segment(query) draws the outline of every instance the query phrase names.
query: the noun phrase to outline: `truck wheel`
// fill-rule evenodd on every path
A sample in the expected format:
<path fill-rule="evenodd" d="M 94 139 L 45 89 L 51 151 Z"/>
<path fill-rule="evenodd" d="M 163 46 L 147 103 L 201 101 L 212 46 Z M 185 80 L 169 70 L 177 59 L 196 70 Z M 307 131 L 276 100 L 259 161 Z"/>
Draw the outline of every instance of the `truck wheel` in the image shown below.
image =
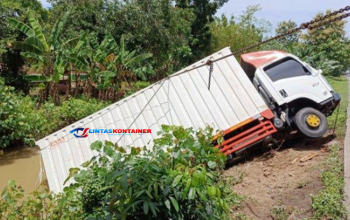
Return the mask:
<path fill-rule="evenodd" d="M 313 108 L 307 107 L 298 111 L 294 119 L 296 125 L 299 131 L 306 136 L 312 138 L 318 138 L 323 136 L 328 130 L 328 123 L 326 118 L 324 114 Z"/>

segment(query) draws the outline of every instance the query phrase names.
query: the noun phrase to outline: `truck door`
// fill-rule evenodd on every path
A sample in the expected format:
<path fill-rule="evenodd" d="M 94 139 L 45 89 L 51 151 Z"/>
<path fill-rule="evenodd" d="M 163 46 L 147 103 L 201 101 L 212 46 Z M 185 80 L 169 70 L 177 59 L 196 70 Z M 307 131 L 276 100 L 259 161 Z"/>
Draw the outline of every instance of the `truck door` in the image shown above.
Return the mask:
<path fill-rule="evenodd" d="M 313 72 L 310 68 L 306 68 L 302 63 L 295 59 L 291 57 L 287 57 L 269 65 L 265 67 L 263 67 L 263 71 L 267 77 L 266 77 L 271 86 L 268 86 L 275 91 L 270 92 L 271 95 L 279 105 L 290 102 L 296 99 L 301 98 L 307 98 L 317 103 L 319 103 L 332 96 L 327 88 L 317 75 L 317 73 Z"/>

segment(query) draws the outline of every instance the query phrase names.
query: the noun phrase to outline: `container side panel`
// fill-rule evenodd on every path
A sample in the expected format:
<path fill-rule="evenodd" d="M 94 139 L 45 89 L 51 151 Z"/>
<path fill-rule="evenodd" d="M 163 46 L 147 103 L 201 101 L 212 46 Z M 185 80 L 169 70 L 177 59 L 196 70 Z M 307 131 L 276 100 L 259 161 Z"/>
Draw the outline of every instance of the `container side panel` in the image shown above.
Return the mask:
<path fill-rule="evenodd" d="M 156 83 L 91 115 L 56 132 L 35 143 L 40 146 L 50 189 L 57 193 L 63 190 L 63 183 L 68 176 L 70 167 L 78 167 L 98 153 L 90 149 L 90 145 L 97 140 L 103 141 L 107 140 L 124 147 L 128 152 L 131 146 L 143 146 L 152 147 L 151 140 L 157 137 L 157 133 L 163 124 L 174 125 L 181 125 L 185 127 L 202 128 L 208 125 L 220 130 L 225 130 L 267 109 L 266 105 L 234 57 L 229 57 L 214 63 L 210 89 L 208 89 L 209 77 L 209 66 L 205 66 L 191 70 L 193 68 L 206 63 L 209 59 L 214 60 L 231 53 L 230 49 L 226 48 L 180 71 L 189 70 L 185 73 Z M 153 133 L 134 133 L 128 134 L 112 133 L 119 129 L 151 129 Z M 89 128 L 88 136 L 84 138 L 78 138 L 69 132 L 76 128 Z M 83 134 L 80 130 L 78 135 Z"/>
<path fill-rule="evenodd" d="M 261 97 L 250 80 L 246 75 L 244 71 L 240 66 L 237 60 L 233 57 L 227 57 L 229 58 L 225 59 L 225 63 L 227 63 L 227 65 L 231 67 L 231 70 L 236 74 L 233 74 L 239 81 L 242 86 L 243 86 L 244 90 L 239 90 L 241 91 L 245 91 L 245 92 L 249 97 L 251 101 L 252 99 L 251 105 L 256 107 L 257 108 L 259 112 L 266 110 L 268 108 L 266 104 Z"/>

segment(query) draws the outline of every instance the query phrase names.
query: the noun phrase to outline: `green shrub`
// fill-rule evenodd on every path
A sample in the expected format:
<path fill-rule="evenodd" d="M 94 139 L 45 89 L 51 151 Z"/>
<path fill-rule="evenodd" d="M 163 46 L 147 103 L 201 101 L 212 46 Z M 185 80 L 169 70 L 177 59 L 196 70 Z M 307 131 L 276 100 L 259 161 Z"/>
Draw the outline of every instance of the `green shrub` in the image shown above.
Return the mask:
<path fill-rule="evenodd" d="M 99 110 L 107 106 L 107 102 L 103 102 L 93 99 L 86 101 L 82 99 L 70 98 L 68 100 L 63 102 L 61 108 L 61 116 L 62 120 L 68 124 L 72 123 L 94 113 Z"/>
<path fill-rule="evenodd" d="M 9 181 L 8 186 L 4 188 L 1 195 L 0 202 L 0 219 L 15 220 L 19 219 L 34 220 L 41 220 L 48 219 L 57 220 L 84 219 L 84 215 L 81 207 L 82 203 L 77 192 L 76 195 L 69 193 L 54 195 L 47 191 L 36 191 L 32 193 L 28 197 L 24 198 L 24 190 L 13 181 Z"/>
<path fill-rule="evenodd" d="M 76 168 L 70 170 L 71 174 L 77 182 L 64 190 L 67 191 L 81 191 L 83 200 L 83 206 L 87 216 L 91 219 L 138 219 L 142 220 L 153 219 L 228 219 L 229 202 L 238 198 L 232 198 L 229 187 L 221 177 L 226 157 L 213 148 L 210 144 L 212 129 L 208 128 L 198 131 L 172 126 L 164 126 L 159 138 L 154 140 L 154 146 L 151 151 L 144 148 L 131 148 L 129 153 L 110 142 L 103 144 L 99 141 L 92 143 L 91 148 L 99 152 L 99 156 L 93 158 L 85 164 L 83 171 Z"/>
<path fill-rule="evenodd" d="M 28 96 L 25 97 L 18 93 L 16 93 L 12 87 L 5 86 L 3 81 L 0 77 L 0 149 L 13 145 L 26 145 L 33 146 L 35 139 L 39 139 L 65 126 L 89 115 L 105 107 L 108 103 L 99 101 L 94 99 L 88 100 L 71 98 L 67 101 L 63 101 L 62 106 L 58 106 L 54 105 L 53 101 L 49 100 L 41 105 L 38 110 L 35 100 Z"/>
<path fill-rule="evenodd" d="M 84 163 L 82 169 L 74 168 L 70 169 L 70 178 L 74 177 L 76 182 L 65 188 L 63 193 L 54 195 L 46 191 L 36 191 L 24 199 L 23 189 L 11 181 L 1 194 L 0 203 L 0 218 L 9 220 L 20 219 L 37 220 L 50 219 L 54 220 L 65 219 L 79 220 L 84 219 L 110 219 L 145 220 L 150 219 L 197 220 L 228 219 L 229 204 L 238 205 L 242 198 L 231 192 L 228 181 L 221 176 L 225 162 L 226 157 L 213 148 L 210 144 L 212 129 L 208 128 L 198 131 L 172 126 L 162 126 L 161 137 L 154 140 L 154 147 L 150 150 L 143 148 L 132 147 L 128 153 L 122 148 L 108 141 L 104 144 L 99 141 L 92 143 L 91 148 L 99 152 L 99 155 Z"/>
<path fill-rule="evenodd" d="M 42 138 L 43 137 L 57 130 L 65 125 L 66 125 L 66 123 L 62 117 L 62 107 L 60 106 L 56 106 L 51 99 L 41 105 L 40 109 L 38 109 L 36 113 L 40 116 L 41 119 L 39 123 L 40 125 L 41 130 L 39 134 L 37 134 L 36 139 Z"/>
<path fill-rule="evenodd" d="M 5 86 L 3 81 L 0 77 L 0 148 L 4 148 L 10 145 L 15 143 L 33 145 L 35 136 L 40 130 L 40 116 L 35 113 L 36 105 L 30 97 L 24 97 L 20 94 L 15 93 L 14 88 Z"/>

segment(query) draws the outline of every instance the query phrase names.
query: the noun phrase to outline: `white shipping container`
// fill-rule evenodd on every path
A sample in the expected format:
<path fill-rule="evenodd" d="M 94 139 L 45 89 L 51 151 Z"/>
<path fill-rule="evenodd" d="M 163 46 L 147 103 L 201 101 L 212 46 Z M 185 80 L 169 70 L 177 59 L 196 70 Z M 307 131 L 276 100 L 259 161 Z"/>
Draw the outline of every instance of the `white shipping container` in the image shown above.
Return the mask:
<path fill-rule="evenodd" d="M 85 118 L 58 131 L 36 142 L 40 148 L 49 185 L 50 190 L 57 193 L 63 190 L 65 180 L 69 174 L 69 168 L 78 167 L 84 162 L 88 160 L 97 152 L 90 151 L 90 144 L 97 140 L 108 140 L 119 144 L 125 147 L 132 146 L 150 146 L 149 142 L 157 136 L 162 124 L 179 125 L 186 127 L 201 128 L 208 125 L 220 130 L 225 130 L 252 117 L 256 117 L 268 108 L 233 55 L 214 63 L 210 90 L 208 90 L 209 72 L 209 66 L 204 66 L 187 72 L 183 74 L 160 81 Z M 152 133 L 123 135 L 89 133 L 87 138 L 76 138 L 70 131 L 76 128 L 103 129 L 151 129 Z M 205 63 L 209 60 L 214 60 L 232 53 L 228 47 L 186 68 L 188 70 Z"/>

